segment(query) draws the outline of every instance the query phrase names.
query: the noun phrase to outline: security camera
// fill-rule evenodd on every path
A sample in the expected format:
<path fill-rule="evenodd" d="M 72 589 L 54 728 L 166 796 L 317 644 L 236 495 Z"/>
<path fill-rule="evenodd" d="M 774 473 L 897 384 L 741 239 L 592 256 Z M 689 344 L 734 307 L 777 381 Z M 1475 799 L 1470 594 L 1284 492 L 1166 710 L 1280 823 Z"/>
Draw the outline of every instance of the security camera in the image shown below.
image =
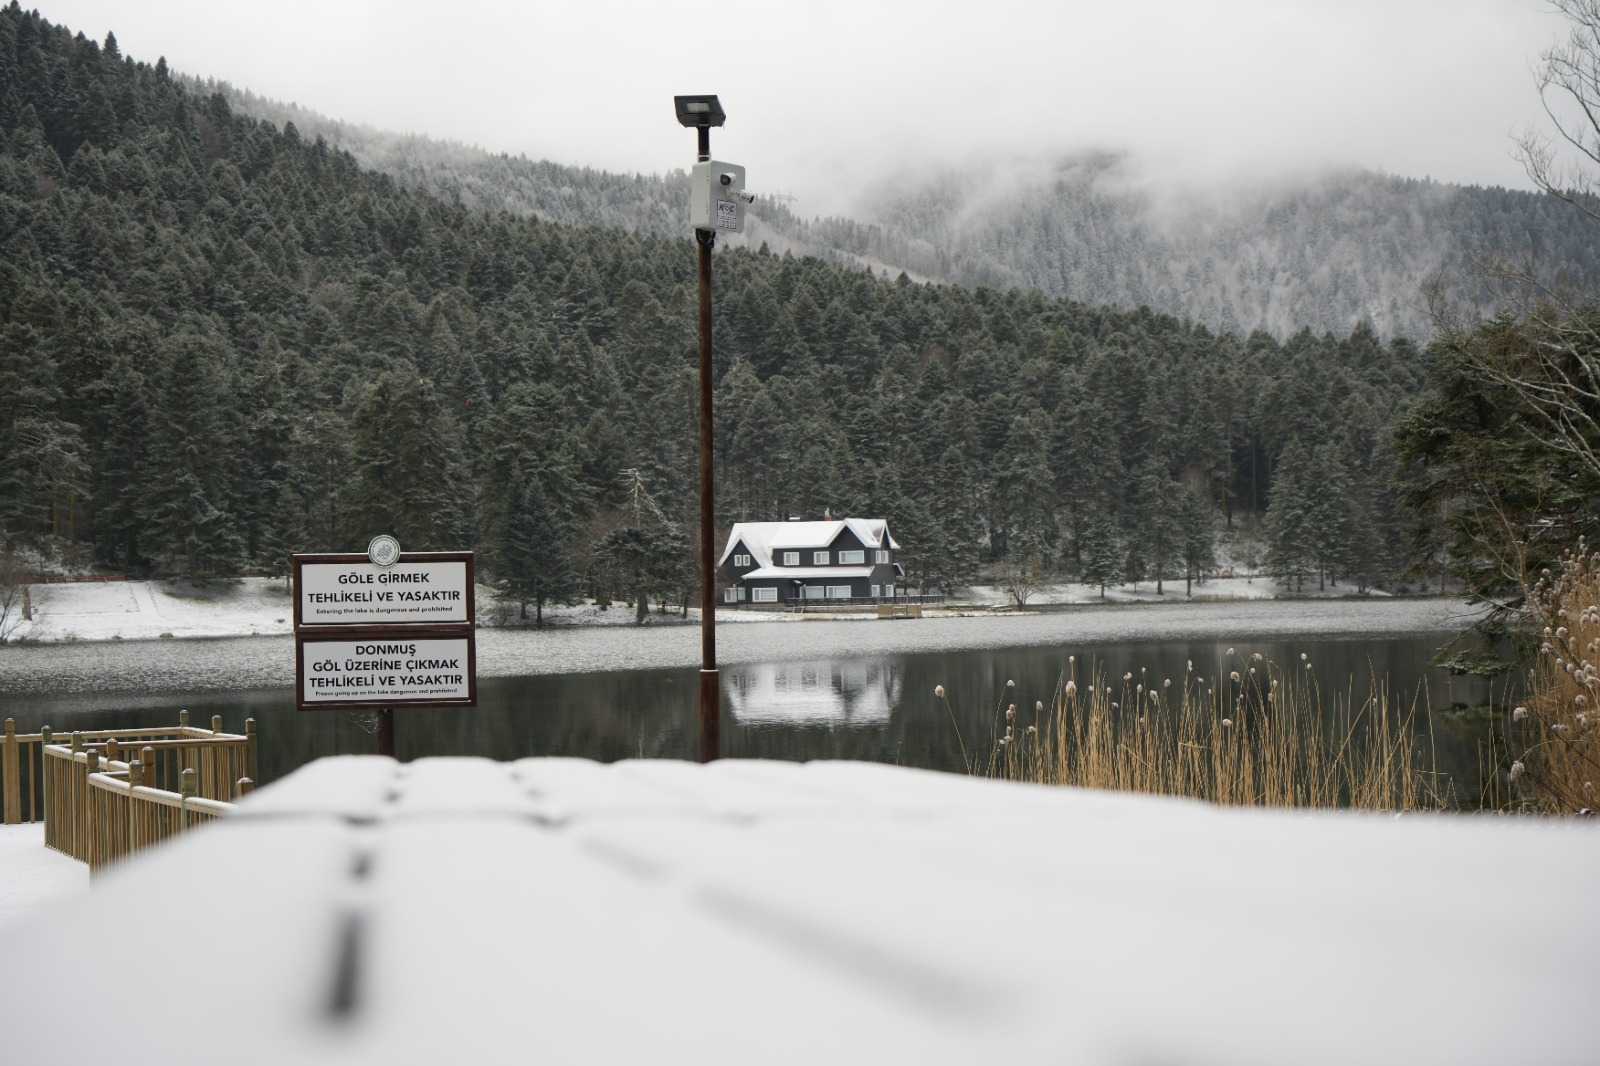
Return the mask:
<path fill-rule="evenodd" d="M 730 173 L 725 172 L 720 175 L 720 183 L 724 186 L 728 186 L 733 183 L 734 175 Z"/>

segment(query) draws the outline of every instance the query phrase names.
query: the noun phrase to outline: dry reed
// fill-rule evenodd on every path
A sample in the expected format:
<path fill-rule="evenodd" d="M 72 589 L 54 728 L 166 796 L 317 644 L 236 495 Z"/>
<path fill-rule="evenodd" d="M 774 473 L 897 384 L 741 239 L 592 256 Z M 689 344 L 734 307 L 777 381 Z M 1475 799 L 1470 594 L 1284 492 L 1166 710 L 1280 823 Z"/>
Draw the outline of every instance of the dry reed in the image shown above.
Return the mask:
<path fill-rule="evenodd" d="M 1359 704 L 1350 694 L 1325 701 L 1307 657 L 1288 667 L 1231 649 L 1219 672 L 1208 679 L 1190 667 L 1180 680 L 1125 673 L 1118 684 L 1106 679 L 1103 666 L 1092 664 L 1086 688 L 1080 686 L 1075 657 L 1057 684 L 1052 701 L 1019 711 L 1010 700 L 1011 681 L 996 713 L 994 743 L 986 765 L 969 765 L 970 770 L 1005 779 L 1186 797 L 1220 804 L 1296 808 L 1348 808 L 1385 811 L 1436 810 L 1449 806 L 1437 774 L 1425 768 L 1413 730 L 1417 701 L 1403 714 L 1385 685 L 1377 684 Z"/>
<path fill-rule="evenodd" d="M 1596 704 L 1600 692 L 1600 555 L 1591 554 L 1581 538 L 1576 551 L 1568 553 L 1558 564 L 1554 574 L 1545 570 L 1527 598 L 1531 611 L 1543 626 L 1542 642 L 1527 681 L 1524 701 L 1513 711 L 1509 736 L 1517 756 L 1508 769 L 1513 795 L 1521 808 L 1546 813 L 1588 814 L 1596 807 L 1595 782 L 1600 779 L 1600 732 Z"/>

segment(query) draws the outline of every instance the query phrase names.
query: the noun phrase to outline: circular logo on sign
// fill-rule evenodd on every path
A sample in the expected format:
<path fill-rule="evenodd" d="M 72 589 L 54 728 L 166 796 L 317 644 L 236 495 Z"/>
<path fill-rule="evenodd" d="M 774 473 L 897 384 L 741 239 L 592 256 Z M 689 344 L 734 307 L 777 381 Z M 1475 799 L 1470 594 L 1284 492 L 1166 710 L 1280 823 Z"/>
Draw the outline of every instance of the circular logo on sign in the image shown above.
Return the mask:
<path fill-rule="evenodd" d="M 388 535 L 381 535 L 372 539 L 367 550 L 368 557 L 374 565 L 381 567 L 389 567 L 398 560 L 401 550 L 397 540 L 393 537 Z"/>

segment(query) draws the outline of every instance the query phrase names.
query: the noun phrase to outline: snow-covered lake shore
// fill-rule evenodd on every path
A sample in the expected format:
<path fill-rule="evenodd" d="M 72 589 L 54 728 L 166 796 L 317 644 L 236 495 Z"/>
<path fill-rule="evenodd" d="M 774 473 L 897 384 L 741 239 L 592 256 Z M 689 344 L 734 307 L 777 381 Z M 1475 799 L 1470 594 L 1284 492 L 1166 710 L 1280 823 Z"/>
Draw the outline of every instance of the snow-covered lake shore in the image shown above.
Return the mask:
<path fill-rule="evenodd" d="M 33 619 L 22 622 L 10 636 L 12 642 L 35 643 L 288 635 L 293 632 L 293 602 L 285 580 L 251 577 L 199 587 L 183 581 L 106 581 L 39 584 L 29 587 Z M 1107 589 L 1103 599 L 1098 587 L 1074 584 L 1041 586 L 1028 599 L 1028 609 L 1073 605 L 1210 604 L 1276 599 L 1281 591 L 1267 578 L 1212 579 L 1186 596 L 1182 583 L 1168 582 L 1159 596 L 1153 584 Z M 548 629 L 628 625 L 635 621 L 632 609 L 620 603 L 605 609 L 588 603 L 545 609 L 545 622 Z M 1004 591 L 993 586 L 974 586 L 951 600 L 947 615 L 984 612 L 1008 602 Z M 847 617 L 872 618 L 871 612 L 850 616 L 719 610 L 718 622 L 794 622 Z M 497 607 L 491 590 L 479 586 L 479 625 L 516 617 L 515 607 Z M 1368 603 L 1391 599 L 1385 595 L 1351 596 L 1352 587 L 1339 587 L 1308 594 L 1296 600 L 1353 600 Z M 675 612 L 664 616 L 651 609 L 651 625 L 684 624 Z M 698 611 L 691 611 L 689 621 L 698 622 Z"/>
<path fill-rule="evenodd" d="M 1335 599 L 1066 606 L 1037 612 L 945 614 L 892 623 L 855 621 L 816 615 L 760 615 L 789 623 L 719 626 L 718 658 L 723 665 L 1039 647 L 1086 649 L 1117 643 L 1160 641 L 1334 640 L 1444 633 L 1465 629 L 1479 613 L 1459 599 Z M 255 590 L 256 607 L 241 593 L 233 608 L 163 597 L 152 617 L 140 622 L 140 613 L 55 615 L 67 636 L 0 648 L 0 693 L 158 693 L 268 689 L 293 686 L 295 663 L 286 597 L 274 601 Z M 476 659 L 480 678 L 691 668 L 700 664 L 700 636 L 696 625 L 660 624 L 652 614 L 652 624 L 479 629 Z M 749 619 L 751 614 L 719 612 L 719 621 Z M 632 621 L 632 612 L 615 607 L 605 613 Z M 149 639 L 162 632 L 195 639 Z M 87 637 L 68 627 L 82 619 Z"/>

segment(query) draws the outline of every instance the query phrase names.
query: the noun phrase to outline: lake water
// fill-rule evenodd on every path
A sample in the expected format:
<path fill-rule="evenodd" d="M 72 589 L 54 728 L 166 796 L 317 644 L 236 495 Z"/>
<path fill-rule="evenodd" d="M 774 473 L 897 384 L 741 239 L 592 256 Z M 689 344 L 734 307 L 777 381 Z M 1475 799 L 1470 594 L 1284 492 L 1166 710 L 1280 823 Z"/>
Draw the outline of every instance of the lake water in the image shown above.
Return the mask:
<path fill-rule="evenodd" d="M 1220 662 L 1229 647 L 1287 664 L 1306 654 L 1324 688 L 1364 697 L 1373 678 L 1409 699 L 1420 689 L 1433 709 L 1484 703 L 1492 697 L 1488 683 L 1426 667 L 1433 650 L 1476 617 L 1458 601 L 1357 599 L 1064 608 L 1031 615 L 894 621 L 802 621 L 721 625 L 718 634 L 723 683 L 723 755 L 736 757 L 863 759 L 961 771 L 961 740 L 987 751 L 994 711 L 1011 679 L 1017 686 L 1007 700 L 1023 707 L 1050 700 L 1072 654 L 1083 678 L 1091 661 L 1103 664 L 1109 677 L 1144 670 L 1150 679 L 1181 678 L 1189 660 L 1202 675 L 1230 670 Z M 661 624 L 557 630 L 479 630 L 479 705 L 474 709 L 398 710 L 395 745 L 401 758 L 441 754 L 514 758 L 533 755 L 694 758 L 698 753 L 698 627 Z M 0 649 L 0 717 L 13 717 L 23 732 L 174 724 L 179 707 L 189 709 L 199 725 L 218 713 L 232 732 L 253 716 L 262 734 L 261 776 L 266 783 L 321 755 L 375 751 L 376 737 L 370 714 L 294 711 L 292 639 L 258 638 L 16 646 Z M 1479 734 L 1448 716 L 1435 716 L 1432 734 L 1440 769 L 1465 778 L 1477 773 Z M 943 684 L 951 709 L 933 694 Z"/>

